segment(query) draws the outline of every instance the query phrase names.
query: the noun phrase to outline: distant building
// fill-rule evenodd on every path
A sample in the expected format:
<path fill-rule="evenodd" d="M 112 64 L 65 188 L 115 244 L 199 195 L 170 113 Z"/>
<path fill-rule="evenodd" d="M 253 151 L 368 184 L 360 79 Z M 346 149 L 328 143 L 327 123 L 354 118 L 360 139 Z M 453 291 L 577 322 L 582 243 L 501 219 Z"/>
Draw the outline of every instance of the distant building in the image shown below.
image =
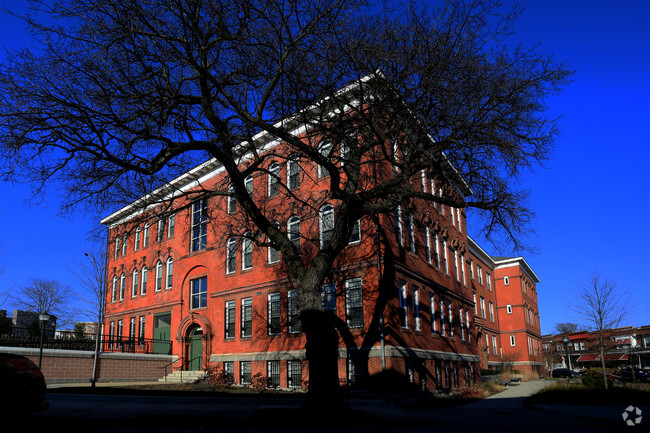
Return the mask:
<path fill-rule="evenodd" d="M 546 368 L 550 369 L 562 367 L 563 368 L 578 368 L 601 367 L 601 358 L 599 344 L 599 337 L 597 332 L 579 331 L 574 333 L 551 335 L 544 335 L 542 344 Z M 605 344 L 605 360 L 607 366 L 612 367 L 634 366 L 636 368 L 650 368 L 650 325 L 639 327 L 623 327 L 606 330 L 604 334 Z M 564 337 L 568 337 L 568 343 L 564 342 Z"/>

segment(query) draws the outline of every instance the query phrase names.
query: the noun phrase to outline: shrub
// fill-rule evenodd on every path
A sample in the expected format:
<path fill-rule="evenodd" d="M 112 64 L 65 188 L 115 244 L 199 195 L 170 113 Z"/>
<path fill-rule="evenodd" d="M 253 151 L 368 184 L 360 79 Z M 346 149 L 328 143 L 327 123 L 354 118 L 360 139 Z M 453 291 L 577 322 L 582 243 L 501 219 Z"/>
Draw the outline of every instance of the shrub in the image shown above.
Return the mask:
<path fill-rule="evenodd" d="M 210 385 L 219 388 L 225 388 L 229 387 L 233 385 L 233 379 L 222 369 L 215 367 L 210 367 L 206 369 L 206 379 Z"/>
<path fill-rule="evenodd" d="M 598 389 L 605 387 L 604 377 L 603 379 L 602 371 L 598 370 L 588 370 L 583 376 L 582 381 L 585 386 L 589 388 Z M 607 381 L 608 387 L 611 388 L 612 386 L 612 382 L 608 377 Z"/>

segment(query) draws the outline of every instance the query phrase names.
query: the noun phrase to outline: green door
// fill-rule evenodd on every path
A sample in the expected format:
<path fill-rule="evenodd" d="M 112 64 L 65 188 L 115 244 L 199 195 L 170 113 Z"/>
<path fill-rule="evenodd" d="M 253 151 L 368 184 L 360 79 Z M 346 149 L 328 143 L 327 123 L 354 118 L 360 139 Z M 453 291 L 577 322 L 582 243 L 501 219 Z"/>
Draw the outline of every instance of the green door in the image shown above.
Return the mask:
<path fill-rule="evenodd" d="M 189 363 L 189 370 L 202 370 L 202 358 L 203 352 L 202 341 L 202 328 L 197 326 L 191 330 L 190 334 Z"/>
<path fill-rule="evenodd" d="M 171 354 L 171 313 L 162 313 L 154 316 L 154 325 L 153 336 L 154 340 L 153 345 L 153 353 L 160 354 Z"/>

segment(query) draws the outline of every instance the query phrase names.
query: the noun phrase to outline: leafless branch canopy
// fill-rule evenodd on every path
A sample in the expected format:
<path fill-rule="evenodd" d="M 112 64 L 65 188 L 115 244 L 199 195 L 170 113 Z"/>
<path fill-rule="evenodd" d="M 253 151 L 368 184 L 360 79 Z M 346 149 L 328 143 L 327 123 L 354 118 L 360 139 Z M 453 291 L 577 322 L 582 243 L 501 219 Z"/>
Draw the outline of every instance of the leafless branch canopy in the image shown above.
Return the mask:
<path fill-rule="evenodd" d="M 516 12 L 500 16 L 496 0 L 449 0 L 433 10 L 413 4 L 394 10 L 367 5 L 358 0 L 158 0 L 139 2 L 120 0 L 34 1 L 35 8 L 49 17 L 45 23 L 25 17 L 40 45 L 38 50 L 14 52 L 0 68 L 0 150 L 5 178 L 30 181 L 40 186 L 59 181 L 65 190 L 64 210 L 91 209 L 104 213 L 130 203 L 210 157 L 224 165 L 234 189 L 210 192 L 235 195 L 255 225 L 278 245 L 290 246 L 260 205 L 250 198 L 243 183 L 247 175 L 266 171 L 269 159 L 286 160 L 288 153 L 259 152 L 259 135 L 284 142 L 293 156 L 320 164 L 330 175 L 329 196 L 342 204 L 335 209 L 343 231 L 347 231 L 359 216 L 392 211 L 398 203 L 417 198 L 473 209 L 488 238 L 503 235 L 519 249 L 533 214 L 517 181 L 521 172 L 535 167 L 547 158 L 557 132 L 555 120 L 544 116 L 544 98 L 557 91 L 571 75 L 566 67 L 534 51 L 502 45 Z M 419 192 L 410 182 L 422 169 L 466 181 L 472 194 L 451 191 L 441 195 Z M 400 169 L 394 177 L 379 179 L 368 175 L 378 160 L 388 160 Z M 400 139 L 400 155 L 388 153 L 387 143 Z M 341 93 L 340 88 L 357 83 L 349 92 Z M 333 144 L 327 153 L 321 151 L 324 142 Z M 302 135 L 295 134 L 296 125 L 303 125 Z"/>

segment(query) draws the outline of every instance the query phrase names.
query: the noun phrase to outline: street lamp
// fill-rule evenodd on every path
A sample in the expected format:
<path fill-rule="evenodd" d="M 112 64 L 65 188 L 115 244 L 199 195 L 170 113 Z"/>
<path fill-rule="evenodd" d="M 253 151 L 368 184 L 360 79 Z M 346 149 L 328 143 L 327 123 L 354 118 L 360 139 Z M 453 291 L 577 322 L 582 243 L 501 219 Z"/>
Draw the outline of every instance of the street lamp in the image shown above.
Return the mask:
<path fill-rule="evenodd" d="M 569 355 L 568 349 L 568 345 L 570 341 L 568 337 L 564 335 L 563 340 L 565 347 L 566 355 L 567 357 L 569 370 L 572 371 L 571 359 Z"/>
<path fill-rule="evenodd" d="M 39 319 L 41 327 L 40 342 L 39 358 L 39 362 L 38 366 L 41 370 L 43 352 L 45 324 L 49 321 L 50 317 L 50 315 L 46 313 L 43 313 L 39 314 Z"/>

